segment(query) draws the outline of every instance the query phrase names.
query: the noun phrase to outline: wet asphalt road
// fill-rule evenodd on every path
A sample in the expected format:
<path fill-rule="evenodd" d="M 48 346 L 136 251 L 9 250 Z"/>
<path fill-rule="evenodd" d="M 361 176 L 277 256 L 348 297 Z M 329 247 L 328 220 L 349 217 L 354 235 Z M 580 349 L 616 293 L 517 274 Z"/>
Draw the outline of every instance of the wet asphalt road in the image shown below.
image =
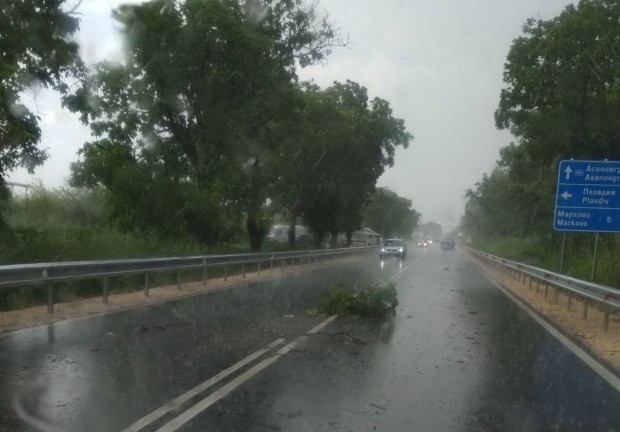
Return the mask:
<path fill-rule="evenodd" d="M 290 276 L 277 282 L 224 291 L 137 310 L 66 322 L 19 332 L 0 338 L 0 431 L 118 431 L 277 338 L 291 341 L 325 318 L 305 315 L 305 311 L 315 306 L 326 286 L 339 280 L 358 285 L 370 280 L 393 278 L 397 282 L 400 304 L 396 317 L 380 324 L 340 318 L 309 338 L 181 427 L 183 431 L 620 431 L 620 395 L 510 301 L 456 252 L 446 252 L 433 248 L 411 250 L 407 260 L 388 259 L 382 263 L 374 257 L 332 269 L 325 267 L 304 276 Z M 217 385 L 146 430 L 153 430 L 218 389 Z"/>
<path fill-rule="evenodd" d="M 246 386 L 186 425 L 181 431 L 470 431 L 620 431 L 620 395 L 510 301 L 457 253 L 432 249 L 416 250 L 404 264 L 394 260 L 384 262 L 383 277 L 387 278 L 402 265 L 403 271 L 397 278 L 400 303 L 397 316 L 389 322 L 370 324 L 352 320 L 339 320 Z"/>

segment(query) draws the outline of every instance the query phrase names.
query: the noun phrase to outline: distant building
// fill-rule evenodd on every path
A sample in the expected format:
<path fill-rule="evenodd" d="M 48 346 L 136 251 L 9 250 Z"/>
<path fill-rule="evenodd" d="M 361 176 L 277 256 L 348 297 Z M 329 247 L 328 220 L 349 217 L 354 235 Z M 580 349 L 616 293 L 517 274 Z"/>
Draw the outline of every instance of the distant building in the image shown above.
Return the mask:
<path fill-rule="evenodd" d="M 381 235 L 368 228 L 364 228 L 361 230 L 355 231 L 352 236 L 351 242 L 351 246 L 376 246 L 380 245 L 381 241 Z"/>

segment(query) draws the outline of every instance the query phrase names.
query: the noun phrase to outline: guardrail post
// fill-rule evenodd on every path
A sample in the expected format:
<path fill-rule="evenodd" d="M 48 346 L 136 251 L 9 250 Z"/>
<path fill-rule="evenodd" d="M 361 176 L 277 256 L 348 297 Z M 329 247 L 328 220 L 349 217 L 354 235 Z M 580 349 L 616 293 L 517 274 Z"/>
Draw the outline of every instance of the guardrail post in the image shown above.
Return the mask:
<path fill-rule="evenodd" d="M 47 285 L 48 291 L 48 295 L 47 312 L 50 314 L 54 312 L 54 287 L 52 282 L 50 280 Z"/>
<path fill-rule="evenodd" d="M 317 264 L 319 259 L 318 255 L 319 254 L 315 255 L 315 264 Z"/>
<path fill-rule="evenodd" d="M 261 262 L 260 259 L 257 263 L 257 276 L 259 276 L 260 278 L 261 272 Z"/>
<path fill-rule="evenodd" d="M 144 284 L 144 294 L 145 296 L 149 296 L 149 273 L 145 273 Z"/>
<path fill-rule="evenodd" d="M 528 288 L 531 292 L 533 281 L 533 277 L 530 276 L 529 281 L 529 286 Z"/>
<path fill-rule="evenodd" d="M 583 307 L 582 316 L 582 320 L 587 320 L 588 304 L 588 300 L 589 299 L 585 298 L 583 300 Z"/>
<path fill-rule="evenodd" d="M 204 286 L 206 286 L 207 282 L 207 270 L 206 261 L 203 261 L 203 267 L 202 284 Z"/>
<path fill-rule="evenodd" d="M 525 273 L 523 273 L 522 276 L 522 285 L 525 286 L 526 284 L 527 277 Z"/>
<path fill-rule="evenodd" d="M 181 288 L 181 271 L 180 269 L 177 273 L 177 290 L 180 290 Z"/>
<path fill-rule="evenodd" d="M 295 265 L 295 258 L 296 257 L 292 256 L 291 261 L 291 265 L 294 269 Z"/>
<path fill-rule="evenodd" d="M 540 280 L 537 280 L 536 293 L 538 294 L 540 290 Z"/>
<path fill-rule="evenodd" d="M 567 309 L 570 311 L 572 307 L 572 300 L 573 296 L 572 293 L 569 292 L 568 294 Z"/>
<path fill-rule="evenodd" d="M 558 304 L 559 300 L 559 295 L 560 289 L 557 287 L 555 287 L 554 290 L 554 304 Z"/>
<path fill-rule="evenodd" d="M 273 274 L 274 264 L 274 256 L 272 255 L 270 259 L 270 273 Z"/>
<path fill-rule="evenodd" d="M 109 281 L 109 277 L 104 277 L 103 280 L 103 302 L 104 304 L 108 304 L 108 297 Z"/>
<path fill-rule="evenodd" d="M 227 268 L 228 268 L 227 264 L 224 264 L 224 282 L 227 282 L 228 280 L 228 275 Z"/>
<path fill-rule="evenodd" d="M 246 264 L 244 261 L 242 264 L 242 276 L 244 280 L 246 277 Z"/>
<path fill-rule="evenodd" d="M 603 331 L 606 332 L 608 331 L 609 327 L 609 322 L 610 306 L 609 304 L 605 304 L 604 307 L 604 316 Z"/>
<path fill-rule="evenodd" d="M 549 288 L 548 284 L 545 283 L 545 285 L 544 298 L 546 299 L 548 295 L 548 288 Z"/>

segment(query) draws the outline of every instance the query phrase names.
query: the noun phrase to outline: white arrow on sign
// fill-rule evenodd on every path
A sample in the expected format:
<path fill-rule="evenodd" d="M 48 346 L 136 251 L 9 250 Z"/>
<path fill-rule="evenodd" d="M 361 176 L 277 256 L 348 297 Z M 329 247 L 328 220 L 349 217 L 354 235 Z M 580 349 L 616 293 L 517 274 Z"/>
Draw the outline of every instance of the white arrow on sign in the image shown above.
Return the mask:
<path fill-rule="evenodd" d="M 571 198 L 574 195 L 570 194 L 567 190 L 566 192 L 562 193 L 560 196 L 565 199 Z"/>
<path fill-rule="evenodd" d="M 570 176 L 573 171 L 571 167 L 569 166 L 567 166 L 567 167 L 564 171 L 566 175 L 566 180 L 569 180 L 570 178 Z"/>

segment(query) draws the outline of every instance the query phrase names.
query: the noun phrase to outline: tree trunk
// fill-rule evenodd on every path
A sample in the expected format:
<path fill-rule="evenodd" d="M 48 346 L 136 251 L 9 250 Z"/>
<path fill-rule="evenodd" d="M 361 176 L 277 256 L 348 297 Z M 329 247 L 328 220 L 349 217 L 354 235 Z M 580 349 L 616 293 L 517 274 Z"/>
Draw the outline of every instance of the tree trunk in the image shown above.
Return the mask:
<path fill-rule="evenodd" d="M 333 249 L 338 247 L 338 233 L 332 233 L 334 232 L 330 233 L 330 248 L 332 248 Z"/>
<path fill-rule="evenodd" d="M 259 220 L 260 210 L 264 202 L 259 186 L 262 183 L 260 173 L 260 159 L 257 154 L 252 165 L 250 182 L 251 188 L 247 203 L 247 217 L 246 226 L 250 243 L 250 247 L 253 252 L 258 252 L 261 250 L 263 238 L 265 234 L 265 230 L 260 224 Z"/>
<path fill-rule="evenodd" d="M 251 251 L 255 252 L 259 252 L 261 250 L 263 237 L 264 235 L 264 230 L 260 228 L 257 219 L 255 212 L 249 212 L 247 217 L 246 226 L 249 238 Z"/>
<path fill-rule="evenodd" d="M 321 249 L 322 247 L 323 233 L 313 232 L 313 240 L 314 248 L 317 249 Z"/>
<path fill-rule="evenodd" d="M 534 208 L 528 224 L 526 226 L 523 232 L 523 237 L 525 238 L 529 237 L 533 229 L 536 218 L 538 211 L 539 204 L 537 203 Z"/>
<path fill-rule="evenodd" d="M 289 222 L 288 238 L 289 248 L 290 250 L 294 250 L 296 246 L 296 224 L 297 216 L 294 212 L 291 214 L 291 218 Z"/>

